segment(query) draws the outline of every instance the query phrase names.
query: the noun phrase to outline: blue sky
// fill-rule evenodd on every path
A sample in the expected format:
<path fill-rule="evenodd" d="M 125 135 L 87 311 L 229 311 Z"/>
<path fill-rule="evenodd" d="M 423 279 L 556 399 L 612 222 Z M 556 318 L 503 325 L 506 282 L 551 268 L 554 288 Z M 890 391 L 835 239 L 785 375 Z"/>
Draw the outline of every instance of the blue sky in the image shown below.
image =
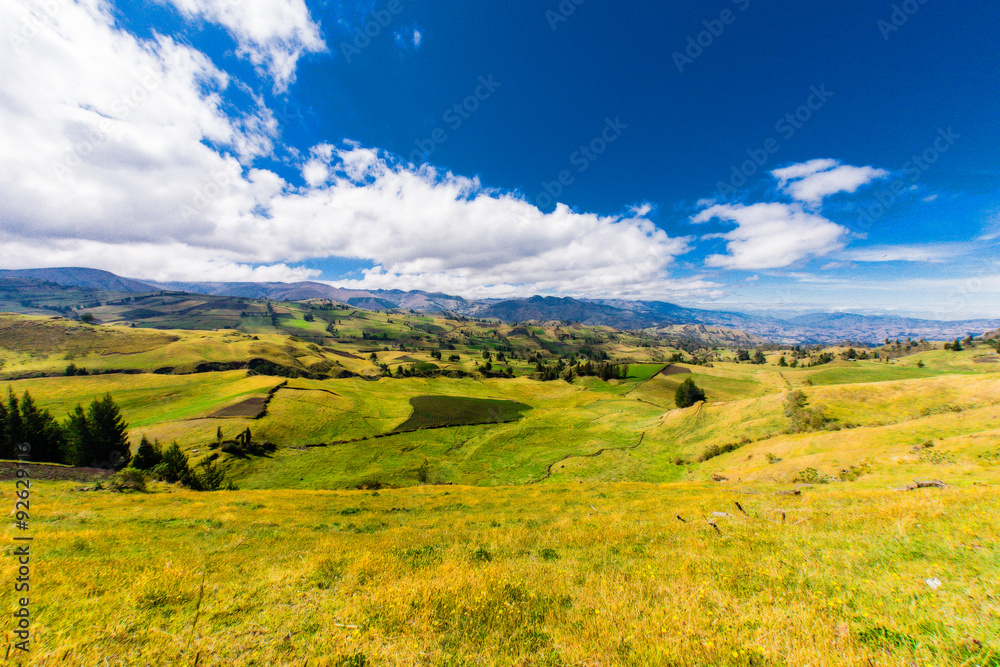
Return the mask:
<path fill-rule="evenodd" d="M 576 0 L 449 5 L 411 0 L 321 3 L 298 0 L 14 0 L 3 5 L 0 95 L 0 264 L 9 268 L 82 265 L 158 280 L 320 280 L 358 288 L 425 289 L 485 298 L 542 294 L 666 300 L 693 306 L 784 313 L 818 310 L 896 313 L 946 319 L 1000 315 L 1000 51 L 991 27 L 1000 24 L 1000 6 L 986 0 L 812 3 L 747 0 L 655 2 Z"/>

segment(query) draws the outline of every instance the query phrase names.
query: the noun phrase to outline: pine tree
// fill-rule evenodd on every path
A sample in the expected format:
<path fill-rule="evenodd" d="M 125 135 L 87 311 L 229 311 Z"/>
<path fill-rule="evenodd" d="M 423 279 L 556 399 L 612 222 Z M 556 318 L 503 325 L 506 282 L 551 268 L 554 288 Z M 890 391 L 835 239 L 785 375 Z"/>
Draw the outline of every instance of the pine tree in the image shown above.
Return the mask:
<path fill-rule="evenodd" d="M 90 429 L 86 414 L 78 403 L 73 412 L 69 414 L 65 428 L 66 434 L 65 457 L 68 463 L 75 466 L 86 466 L 95 460 L 92 458 Z"/>
<path fill-rule="evenodd" d="M 127 465 L 130 459 L 130 445 L 127 435 L 127 426 L 109 392 L 101 399 L 95 399 L 85 413 L 79 404 L 70 415 L 67 426 L 68 444 L 68 459 L 76 466 L 109 466 L 119 469 Z"/>
<path fill-rule="evenodd" d="M 146 435 L 144 434 L 135 455 L 130 463 L 131 467 L 141 470 L 150 470 L 160 463 L 163 457 L 158 441 L 151 444 Z"/>
<path fill-rule="evenodd" d="M 24 442 L 29 445 L 30 460 L 57 463 L 63 463 L 65 459 L 64 449 L 65 437 L 63 430 L 47 410 L 39 410 L 27 390 L 20 401 L 20 409 L 24 438 Z"/>
<path fill-rule="evenodd" d="M 17 458 L 16 447 L 24 441 L 25 436 L 23 423 L 20 411 L 20 403 L 18 399 L 14 394 L 12 389 L 8 390 L 7 412 L 4 427 L 4 434 L 9 452 L 6 458 Z"/>
<path fill-rule="evenodd" d="M 15 458 L 13 448 L 7 436 L 6 428 L 7 430 L 8 411 L 6 406 L 0 400 L 0 459 L 11 459 Z"/>
<path fill-rule="evenodd" d="M 130 457 L 130 445 L 127 435 L 127 425 L 122 418 L 119 409 L 108 392 L 102 399 L 96 400 L 92 403 L 88 411 L 88 420 L 92 425 L 97 451 L 101 461 L 108 461 L 116 468 L 121 468 L 128 464 Z"/>
<path fill-rule="evenodd" d="M 181 451 L 177 443 L 174 442 L 163 452 L 162 461 L 156 468 L 156 472 L 161 475 L 164 480 L 171 483 L 180 482 L 187 482 L 191 476 L 191 471 L 189 465 L 187 456 Z"/>

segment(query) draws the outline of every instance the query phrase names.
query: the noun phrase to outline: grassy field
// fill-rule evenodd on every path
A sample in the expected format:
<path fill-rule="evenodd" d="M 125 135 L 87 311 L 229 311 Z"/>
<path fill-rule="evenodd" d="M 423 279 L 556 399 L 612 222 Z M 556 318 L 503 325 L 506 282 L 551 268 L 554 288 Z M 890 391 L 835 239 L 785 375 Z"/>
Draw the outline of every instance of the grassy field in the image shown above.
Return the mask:
<path fill-rule="evenodd" d="M 666 364 L 677 350 L 622 332 L 550 322 L 524 327 L 302 304 L 273 304 L 274 323 L 259 302 L 239 301 L 236 330 L 146 329 L 0 314 L 0 390 L 27 391 L 57 418 L 109 391 L 121 409 L 134 447 L 141 437 L 177 442 L 195 464 L 211 456 L 240 490 L 199 493 L 154 481 L 147 492 L 80 491 L 84 483 L 36 480 L 32 487 L 34 649 L 26 664 L 187 665 L 633 665 L 759 667 L 766 665 L 950 665 L 1000 667 L 996 483 L 1000 478 L 1000 364 L 974 362 L 990 348 L 951 352 L 931 348 L 890 362 L 841 360 L 810 367 L 779 367 L 773 350 L 764 366 L 724 361 Z M 606 382 L 592 376 L 543 382 L 533 375 L 537 363 L 569 363 L 587 353 L 630 365 L 628 377 Z M 158 318 L 209 318 L 207 305 L 195 299 L 158 303 Z M 265 454 L 222 453 L 213 443 L 249 428 Z M 796 390 L 822 420 L 796 433 L 785 401 Z M 680 410 L 673 401 L 677 386 L 688 377 L 704 390 L 708 401 Z M 250 357 L 274 364 L 259 371 L 216 366 Z M 489 377 L 484 351 L 516 378 Z M 325 367 L 323 379 L 266 374 Z M 903 490 L 908 483 L 943 479 L 946 488 Z M 431 365 L 467 376 L 411 373 Z M 68 363 L 89 368 L 90 375 L 64 376 Z M 13 578 L 16 561 L 0 560 L 5 582 Z M 10 644 L 14 617 L 8 616 L 3 629 Z M 1 492 L 13 504 L 13 480 Z"/>
<path fill-rule="evenodd" d="M 52 482 L 35 490 L 34 647 L 29 665 L 622 665 L 729 666 L 786 665 L 1000 665 L 1000 609 L 994 584 L 1000 577 L 1000 552 L 995 531 L 1000 515 L 993 488 L 967 487 L 913 492 L 829 487 L 809 489 L 800 496 L 775 496 L 771 485 L 757 485 L 740 493 L 714 485 L 573 484 L 514 488 L 425 487 L 371 492 L 245 491 L 204 494 L 160 487 L 147 494 L 81 493 L 69 482 Z M 0 561 L 3 580 L 12 580 L 15 560 Z"/>

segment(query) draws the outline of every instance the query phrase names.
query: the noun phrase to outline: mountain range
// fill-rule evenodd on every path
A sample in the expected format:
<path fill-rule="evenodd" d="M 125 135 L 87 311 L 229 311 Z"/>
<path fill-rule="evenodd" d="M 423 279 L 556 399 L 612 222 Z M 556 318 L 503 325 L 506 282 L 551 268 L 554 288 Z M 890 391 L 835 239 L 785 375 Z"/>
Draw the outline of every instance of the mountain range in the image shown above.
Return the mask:
<path fill-rule="evenodd" d="M 597 300 L 537 295 L 523 298 L 471 300 L 449 294 L 395 290 L 349 290 L 318 282 L 160 282 L 131 279 L 96 269 L 67 267 L 42 269 L 0 270 L 0 282 L 6 279 L 26 279 L 93 290 L 126 293 L 141 293 L 155 291 L 178 291 L 202 294 L 292 301 L 312 299 L 328 299 L 371 310 L 407 309 L 422 312 L 444 312 L 480 318 L 495 318 L 505 322 L 562 321 L 611 326 L 620 329 L 653 329 L 683 325 L 701 325 L 740 330 L 770 341 L 787 344 L 832 343 L 846 341 L 877 343 L 889 339 L 905 338 L 939 340 L 976 335 L 1000 328 L 1000 319 L 942 321 L 879 315 L 862 315 L 847 313 L 814 313 L 785 318 L 735 312 L 689 308 L 662 301 Z"/>

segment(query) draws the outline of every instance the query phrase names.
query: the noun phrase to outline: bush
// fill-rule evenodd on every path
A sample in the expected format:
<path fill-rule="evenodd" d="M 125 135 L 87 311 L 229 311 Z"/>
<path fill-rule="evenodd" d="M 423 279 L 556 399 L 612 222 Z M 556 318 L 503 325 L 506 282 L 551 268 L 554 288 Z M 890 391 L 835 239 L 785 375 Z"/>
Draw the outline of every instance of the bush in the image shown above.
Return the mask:
<path fill-rule="evenodd" d="M 146 472 L 133 468 L 126 468 L 116 473 L 111 482 L 110 488 L 115 491 L 133 490 L 142 492 L 146 491 Z"/>
<path fill-rule="evenodd" d="M 192 471 L 185 485 L 193 490 L 200 491 L 215 491 L 224 488 L 225 482 L 225 476 L 223 471 L 213 462 L 207 462 L 201 466 L 201 471 Z"/>
<path fill-rule="evenodd" d="M 675 402 L 678 408 L 686 408 L 692 406 L 697 402 L 705 400 L 705 392 L 695 384 L 692 378 L 686 378 L 677 389 L 675 393 Z"/>
<path fill-rule="evenodd" d="M 706 448 L 698 458 L 698 462 L 703 462 L 719 456 L 726 453 L 734 451 L 742 447 L 744 443 L 730 443 L 723 445 L 712 445 Z"/>
<path fill-rule="evenodd" d="M 830 477 L 814 468 L 810 467 L 799 472 L 793 480 L 793 482 L 812 483 L 816 483 L 825 484 L 831 481 Z"/>
<path fill-rule="evenodd" d="M 797 390 L 786 394 L 784 412 L 790 420 L 788 433 L 799 433 L 827 429 L 840 429 L 835 424 L 836 420 L 825 416 L 821 407 L 807 409 L 808 401 L 806 395 L 801 391 Z"/>

